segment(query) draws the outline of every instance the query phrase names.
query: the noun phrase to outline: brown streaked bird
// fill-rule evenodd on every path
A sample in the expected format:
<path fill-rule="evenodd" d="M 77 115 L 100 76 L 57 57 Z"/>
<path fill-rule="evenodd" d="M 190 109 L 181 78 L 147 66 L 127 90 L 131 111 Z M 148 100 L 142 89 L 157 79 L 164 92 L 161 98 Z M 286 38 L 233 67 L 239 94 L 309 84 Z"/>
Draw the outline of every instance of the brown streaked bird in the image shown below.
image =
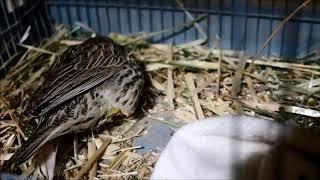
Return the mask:
<path fill-rule="evenodd" d="M 50 68 L 44 82 L 34 94 L 28 107 L 30 114 L 39 118 L 40 122 L 29 138 L 15 153 L 10 160 L 6 161 L 4 167 L 15 167 L 23 163 L 33 156 L 42 146 L 48 142 L 65 134 L 80 132 L 98 126 L 102 123 L 102 119 L 109 119 L 113 116 L 122 114 L 128 116 L 134 113 L 136 109 L 143 90 L 144 82 L 144 77 L 142 68 L 137 61 L 128 56 L 123 47 L 117 44 L 111 39 L 103 37 L 95 37 L 87 40 L 81 44 L 68 48 Z"/>

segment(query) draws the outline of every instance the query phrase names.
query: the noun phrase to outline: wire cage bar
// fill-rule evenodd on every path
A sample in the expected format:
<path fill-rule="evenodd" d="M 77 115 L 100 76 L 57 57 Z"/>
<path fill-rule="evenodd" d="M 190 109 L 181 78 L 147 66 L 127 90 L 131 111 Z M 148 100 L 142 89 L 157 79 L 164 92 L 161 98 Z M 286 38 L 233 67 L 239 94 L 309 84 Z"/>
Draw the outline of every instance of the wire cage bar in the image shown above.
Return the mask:
<path fill-rule="evenodd" d="M 43 1 L 39 0 L 30 1 L 22 0 L 0 0 L 0 70 L 1 72 L 6 70 L 7 64 L 12 61 L 7 61 L 16 57 L 23 49 L 18 45 L 21 39 L 25 32 L 29 31 L 29 37 L 27 38 L 25 43 L 33 44 L 38 43 L 44 38 L 49 36 L 52 32 L 52 28 L 48 18 L 48 14 L 44 5 Z"/>

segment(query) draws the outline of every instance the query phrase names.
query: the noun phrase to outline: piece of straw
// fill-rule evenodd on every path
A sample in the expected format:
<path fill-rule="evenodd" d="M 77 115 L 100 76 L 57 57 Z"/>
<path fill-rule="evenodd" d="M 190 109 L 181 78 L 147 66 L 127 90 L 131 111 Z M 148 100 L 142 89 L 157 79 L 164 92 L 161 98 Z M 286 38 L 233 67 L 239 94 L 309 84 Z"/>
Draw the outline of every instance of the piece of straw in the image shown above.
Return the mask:
<path fill-rule="evenodd" d="M 198 120 L 199 119 L 204 119 L 205 117 L 203 111 L 201 107 L 197 93 L 193 93 L 195 92 L 195 86 L 193 78 L 193 74 L 192 73 L 188 73 L 185 75 L 185 79 L 188 87 L 191 94 L 191 97 L 194 103 L 194 105 Z"/>
<path fill-rule="evenodd" d="M 98 150 L 84 165 L 81 169 L 79 173 L 76 175 L 75 179 L 79 179 L 91 169 L 94 164 L 103 154 L 110 143 L 111 143 L 112 139 L 107 137 L 106 138 L 102 138 L 103 142 L 102 146 L 98 149 Z"/>
<path fill-rule="evenodd" d="M 96 146 L 94 142 L 93 137 L 92 139 L 88 141 L 88 159 L 89 159 L 94 156 L 95 153 L 96 155 Z M 97 162 L 94 162 L 92 167 L 89 172 L 89 179 L 94 179 L 95 176 L 96 178 L 97 170 Z"/>
<path fill-rule="evenodd" d="M 307 0 L 298 7 L 291 13 L 282 21 L 281 21 L 273 31 L 271 34 L 264 43 L 259 49 L 254 57 L 252 62 L 250 64 L 247 70 L 249 72 L 251 71 L 253 64 L 253 63 L 258 57 L 261 53 L 268 45 L 272 40 L 273 38 L 284 26 L 293 16 L 308 4 L 311 0 Z"/>
<path fill-rule="evenodd" d="M 173 100 L 175 97 L 174 85 L 173 78 L 173 68 L 168 68 L 167 73 L 168 78 L 167 83 L 167 98 L 169 105 L 170 109 L 172 110 L 174 109 L 174 105 Z M 168 59 L 168 63 L 169 62 L 173 60 L 173 49 L 172 45 L 169 46 L 168 57 L 169 55 Z"/>

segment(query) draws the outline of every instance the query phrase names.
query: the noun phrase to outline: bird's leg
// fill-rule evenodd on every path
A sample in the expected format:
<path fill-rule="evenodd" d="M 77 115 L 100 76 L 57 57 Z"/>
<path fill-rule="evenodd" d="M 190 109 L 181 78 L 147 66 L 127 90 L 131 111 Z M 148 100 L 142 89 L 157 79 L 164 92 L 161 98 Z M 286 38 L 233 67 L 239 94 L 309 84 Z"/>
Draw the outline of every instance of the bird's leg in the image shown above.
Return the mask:
<path fill-rule="evenodd" d="M 113 118 L 111 117 L 117 116 L 121 114 L 121 110 L 118 108 L 110 107 L 112 108 L 107 108 L 107 109 L 104 113 L 104 118 L 101 120 L 99 122 L 97 126 L 97 128 L 101 126 L 103 124 L 111 120 Z"/>

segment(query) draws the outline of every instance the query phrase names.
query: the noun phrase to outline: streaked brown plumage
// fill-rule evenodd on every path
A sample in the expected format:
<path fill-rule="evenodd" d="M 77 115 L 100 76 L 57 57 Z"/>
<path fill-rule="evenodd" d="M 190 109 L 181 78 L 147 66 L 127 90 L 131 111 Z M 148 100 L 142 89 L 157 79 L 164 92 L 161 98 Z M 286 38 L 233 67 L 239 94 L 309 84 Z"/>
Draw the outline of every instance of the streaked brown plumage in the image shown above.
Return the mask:
<path fill-rule="evenodd" d="M 30 114 L 39 118 L 40 123 L 31 136 L 17 151 L 11 159 L 4 164 L 11 166 L 12 162 L 17 166 L 24 162 L 34 155 L 37 150 L 46 143 L 64 134 L 80 132 L 96 126 L 104 116 L 108 118 L 114 115 L 120 113 L 128 116 L 135 112 L 144 84 L 144 79 L 141 66 L 134 60 L 129 57 L 123 48 L 108 38 L 100 37 L 90 39 L 79 45 L 72 46 L 61 55 L 59 59 L 50 69 L 43 84 L 35 93 L 28 108 Z"/>

